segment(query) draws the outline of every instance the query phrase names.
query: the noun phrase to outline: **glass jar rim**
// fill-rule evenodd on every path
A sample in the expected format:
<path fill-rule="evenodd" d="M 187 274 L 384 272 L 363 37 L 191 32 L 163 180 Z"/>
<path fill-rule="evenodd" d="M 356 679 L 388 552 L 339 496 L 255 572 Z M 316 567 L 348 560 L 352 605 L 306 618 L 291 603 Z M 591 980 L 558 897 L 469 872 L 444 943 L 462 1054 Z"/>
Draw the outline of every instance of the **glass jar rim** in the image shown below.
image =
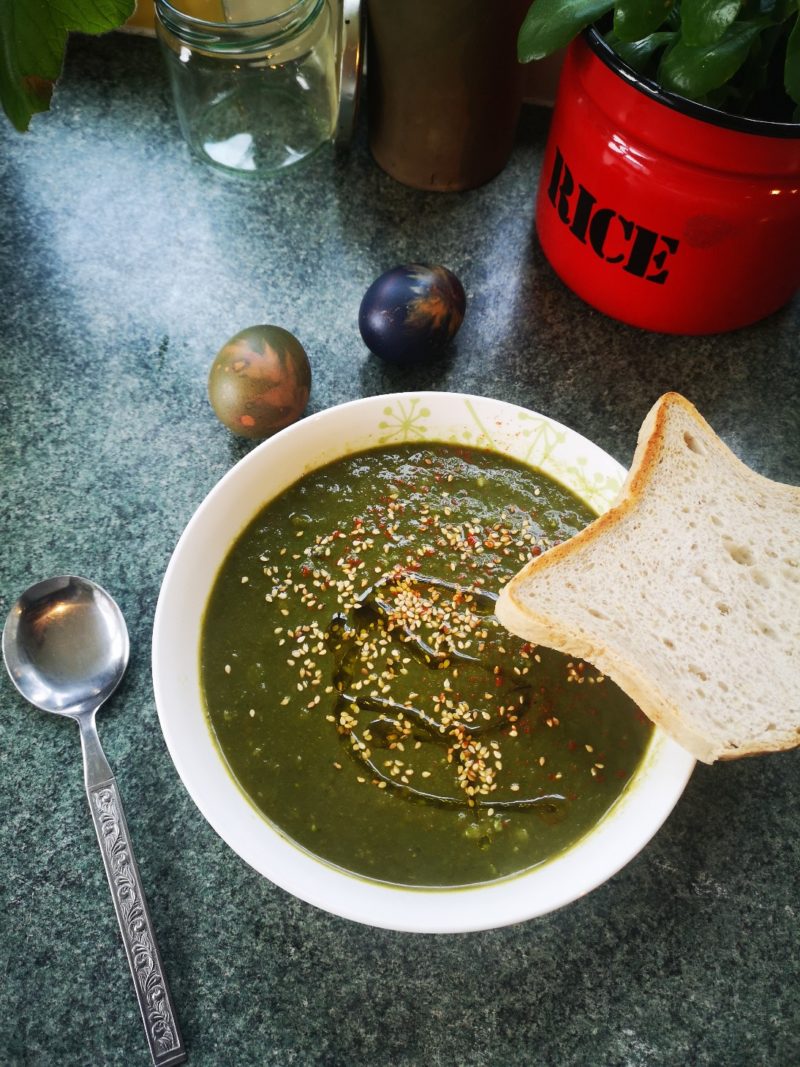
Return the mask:
<path fill-rule="evenodd" d="M 187 25 L 201 31 L 233 31 L 264 26 L 284 20 L 310 3 L 318 7 L 319 0 L 290 0 L 287 7 L 271 15 L 259 18 L 242 21 L 222 22 L 201 18 L 183 11 L 168 0 L 155 0 L 155 8 L 159 13 L 163 10 L 167 15 L 171 15 Z"/>

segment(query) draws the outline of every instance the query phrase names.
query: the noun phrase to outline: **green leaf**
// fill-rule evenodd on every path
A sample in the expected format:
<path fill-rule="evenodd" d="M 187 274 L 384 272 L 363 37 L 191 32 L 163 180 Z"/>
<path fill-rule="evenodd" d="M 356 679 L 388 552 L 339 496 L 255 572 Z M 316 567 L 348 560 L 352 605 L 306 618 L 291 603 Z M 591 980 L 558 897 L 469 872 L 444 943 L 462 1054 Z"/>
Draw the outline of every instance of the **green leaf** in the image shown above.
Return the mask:
<path fill-rule="evenodd" d="M 749 22 L 738 22 L 729 27 L 717 43 L 705 47 L 689 46 L 681 39 L 663 56 L 659 69 L 659 81 L 664 88 L 691 99 L 699 99 L 727 82 L 742 66 L 753 42 L 764 27 L 762 21 L 756 20 Z"/>
<path fill-rule="evenodd" d="M 689 46 L 705 46 L 713 44 L 719 40 L 731 24 L 737 19 L 741 6 L 741 0 L 682 0 L 681 9 L 683 41 Z"/>
<path fill-rule="evenodd" d="M 0 101 L 6 114 L 19 131 L 23 131 L 27 128 L 31 115 L 48 109 L 52 90 L 52 82 L 35 78 L 19 76 L 3 39 L 0 37 Z"/>
<path fill-rule="evenodd" d="M 667 31 L 660 31 L 648 35 L 639 40 L 631 42 L 621 41 L 610 35 L 606 37 L 606 41 L 626 64 L 641 74 L 645 74 L 651 61 L 658 50 L 672 44 L 678 37 L 677 32 Z"/>
<path fill-rule="evenodd" d="M 101 33 L 119 27 L 129 18 L 135 5 L 135 0 L 49 0 L 0 0 L 0 102 L 7 116 L 20 132 L 27 129 L 32 115 L 48 108 L 54 82 L 60 75 L 68 33 L 73 30 L 93 34 Z"/>
<path fill-rule="evenodd" d="M 619 0 L 615 3 L 614 30 L 620 41 L 635 42 L 650 35 L 662 26 L 674 4 L 674 0 Z"/>
<path fill-rule="evenodd" d="M 534 0 L 519 31 L 517 47 L 519 61 L 524 63 L 543 58 L 564 47 L 584 29 L 613 8 L 615 0 Z"/>
<path fill-rule="evenodd" d="M 719 91 L 728 93 L 720 105 L 741 114 L 758 116 L 765 119 L 770 118 L 776 89 L 774 73 L 773 54 L 779 47 L 785 48 L 786 35 L 780 25 L 766 27 L 754 42 L 744 63 L 735 77 L 734 81 Z M 715 106 L 713 95 L 709 97 L 709 103 Z"/>
<path fill-rule="evenodd" d="M 800 15 L 798 15 L 788 38 L 784 71 L 784 81 L 787 93 L 796 104 L 800 105 Z"/>

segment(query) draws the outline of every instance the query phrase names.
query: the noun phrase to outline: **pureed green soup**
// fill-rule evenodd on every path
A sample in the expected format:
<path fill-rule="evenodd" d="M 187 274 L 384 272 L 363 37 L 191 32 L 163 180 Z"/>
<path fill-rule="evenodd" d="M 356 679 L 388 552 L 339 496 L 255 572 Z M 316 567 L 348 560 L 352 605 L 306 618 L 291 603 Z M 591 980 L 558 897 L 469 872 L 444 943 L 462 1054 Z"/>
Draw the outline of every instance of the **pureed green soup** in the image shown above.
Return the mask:
<path fill-rule="evenodd" d="M 496 593 L 527 559 L 577 532 L 595 516 L 572 495 L 542 474 L 496 453 L 441 444 L 389 446 L 350 456 L 306 475 L 263 509 L 234 544 L 215 581 L 204 620 L 200 669 L 210 722 L 233 776 L 262 813 L 291 840 L 346 870 L 390 883 L 415 886 L 456 886 L 486 882 L 532 867 L 563 851 L 596 824 L 625 788 L 649 742 L 652 726 L 620 690 L 585 663 L 522 642 L 501 628 L 493 616 Z"/>

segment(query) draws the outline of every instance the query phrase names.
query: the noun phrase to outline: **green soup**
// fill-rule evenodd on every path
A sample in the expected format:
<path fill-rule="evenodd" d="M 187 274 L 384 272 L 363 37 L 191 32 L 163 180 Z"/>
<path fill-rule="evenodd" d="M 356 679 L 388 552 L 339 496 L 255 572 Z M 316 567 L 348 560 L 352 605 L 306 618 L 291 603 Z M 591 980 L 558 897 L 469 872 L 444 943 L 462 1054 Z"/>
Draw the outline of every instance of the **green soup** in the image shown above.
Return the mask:
<path fill-rule="evenodd" d="M 296 843 L 348 871 L 390 883 L 415 886 L 459 886 L 494 880 L 540 864 L 579 840 L 615 804 L 651 739 L 651 725 L 622 692 L 588 665 L 511 637 L 493 618 L 497 591 L 530 557 L 573 535 L 595 516 L 576 498 L 544 475 L 500 454 L 439 444 L 390 446 L 350 456 L 308 474 L 265 507 L 238 538 L 216 578 L 204 620 L 201 648 L 202 681 L 211 727 L 235 780 L 271 823 Z"/>

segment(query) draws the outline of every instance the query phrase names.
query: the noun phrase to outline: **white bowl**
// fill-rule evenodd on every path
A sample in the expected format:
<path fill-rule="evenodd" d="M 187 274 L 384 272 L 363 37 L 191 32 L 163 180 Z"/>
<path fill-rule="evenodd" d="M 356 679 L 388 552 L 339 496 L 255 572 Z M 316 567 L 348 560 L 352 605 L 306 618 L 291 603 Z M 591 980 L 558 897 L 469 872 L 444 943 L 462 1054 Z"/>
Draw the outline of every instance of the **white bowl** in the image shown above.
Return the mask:
<path fill-rule="evenodd" d="M 199 654 L 202 617 L 216 574 L 236 538 L 263 505 L 311 469 L 355 451 L 399 441 L 443 441 L 487 447 L 525 461 L 562 482 L 599 513 L 611 505 L 626 472 L 598 447 L 564 426 L 531 411 L 491 399 L 448 393 L 401 393 L 358 400 L 312 415 L 258 446 L 224 476 L 198 508 L 178 542 L 166 572 L 156 610 L 153 640 L 153 680 L 161 727 L 176 768 L 195 803 L 216 832 L 257 871 L 295 896 L 337 915 L 374 926 L 404 931 L 448 933 L 493 928 L 542 915 L 570 902 L 603 883 L 640 851 L 662 824 L 680 796 L 695 764 L 691 756 L 656 729 L 643 761 L 621 797 L 605 817 L 567 852 L 532 870 L 492 883 L 460 889 L 417 889 L 394 887 L 344 872 L 295 845 L 254 808 L 229 773 L 210 731 L 201 693 Z"/>

